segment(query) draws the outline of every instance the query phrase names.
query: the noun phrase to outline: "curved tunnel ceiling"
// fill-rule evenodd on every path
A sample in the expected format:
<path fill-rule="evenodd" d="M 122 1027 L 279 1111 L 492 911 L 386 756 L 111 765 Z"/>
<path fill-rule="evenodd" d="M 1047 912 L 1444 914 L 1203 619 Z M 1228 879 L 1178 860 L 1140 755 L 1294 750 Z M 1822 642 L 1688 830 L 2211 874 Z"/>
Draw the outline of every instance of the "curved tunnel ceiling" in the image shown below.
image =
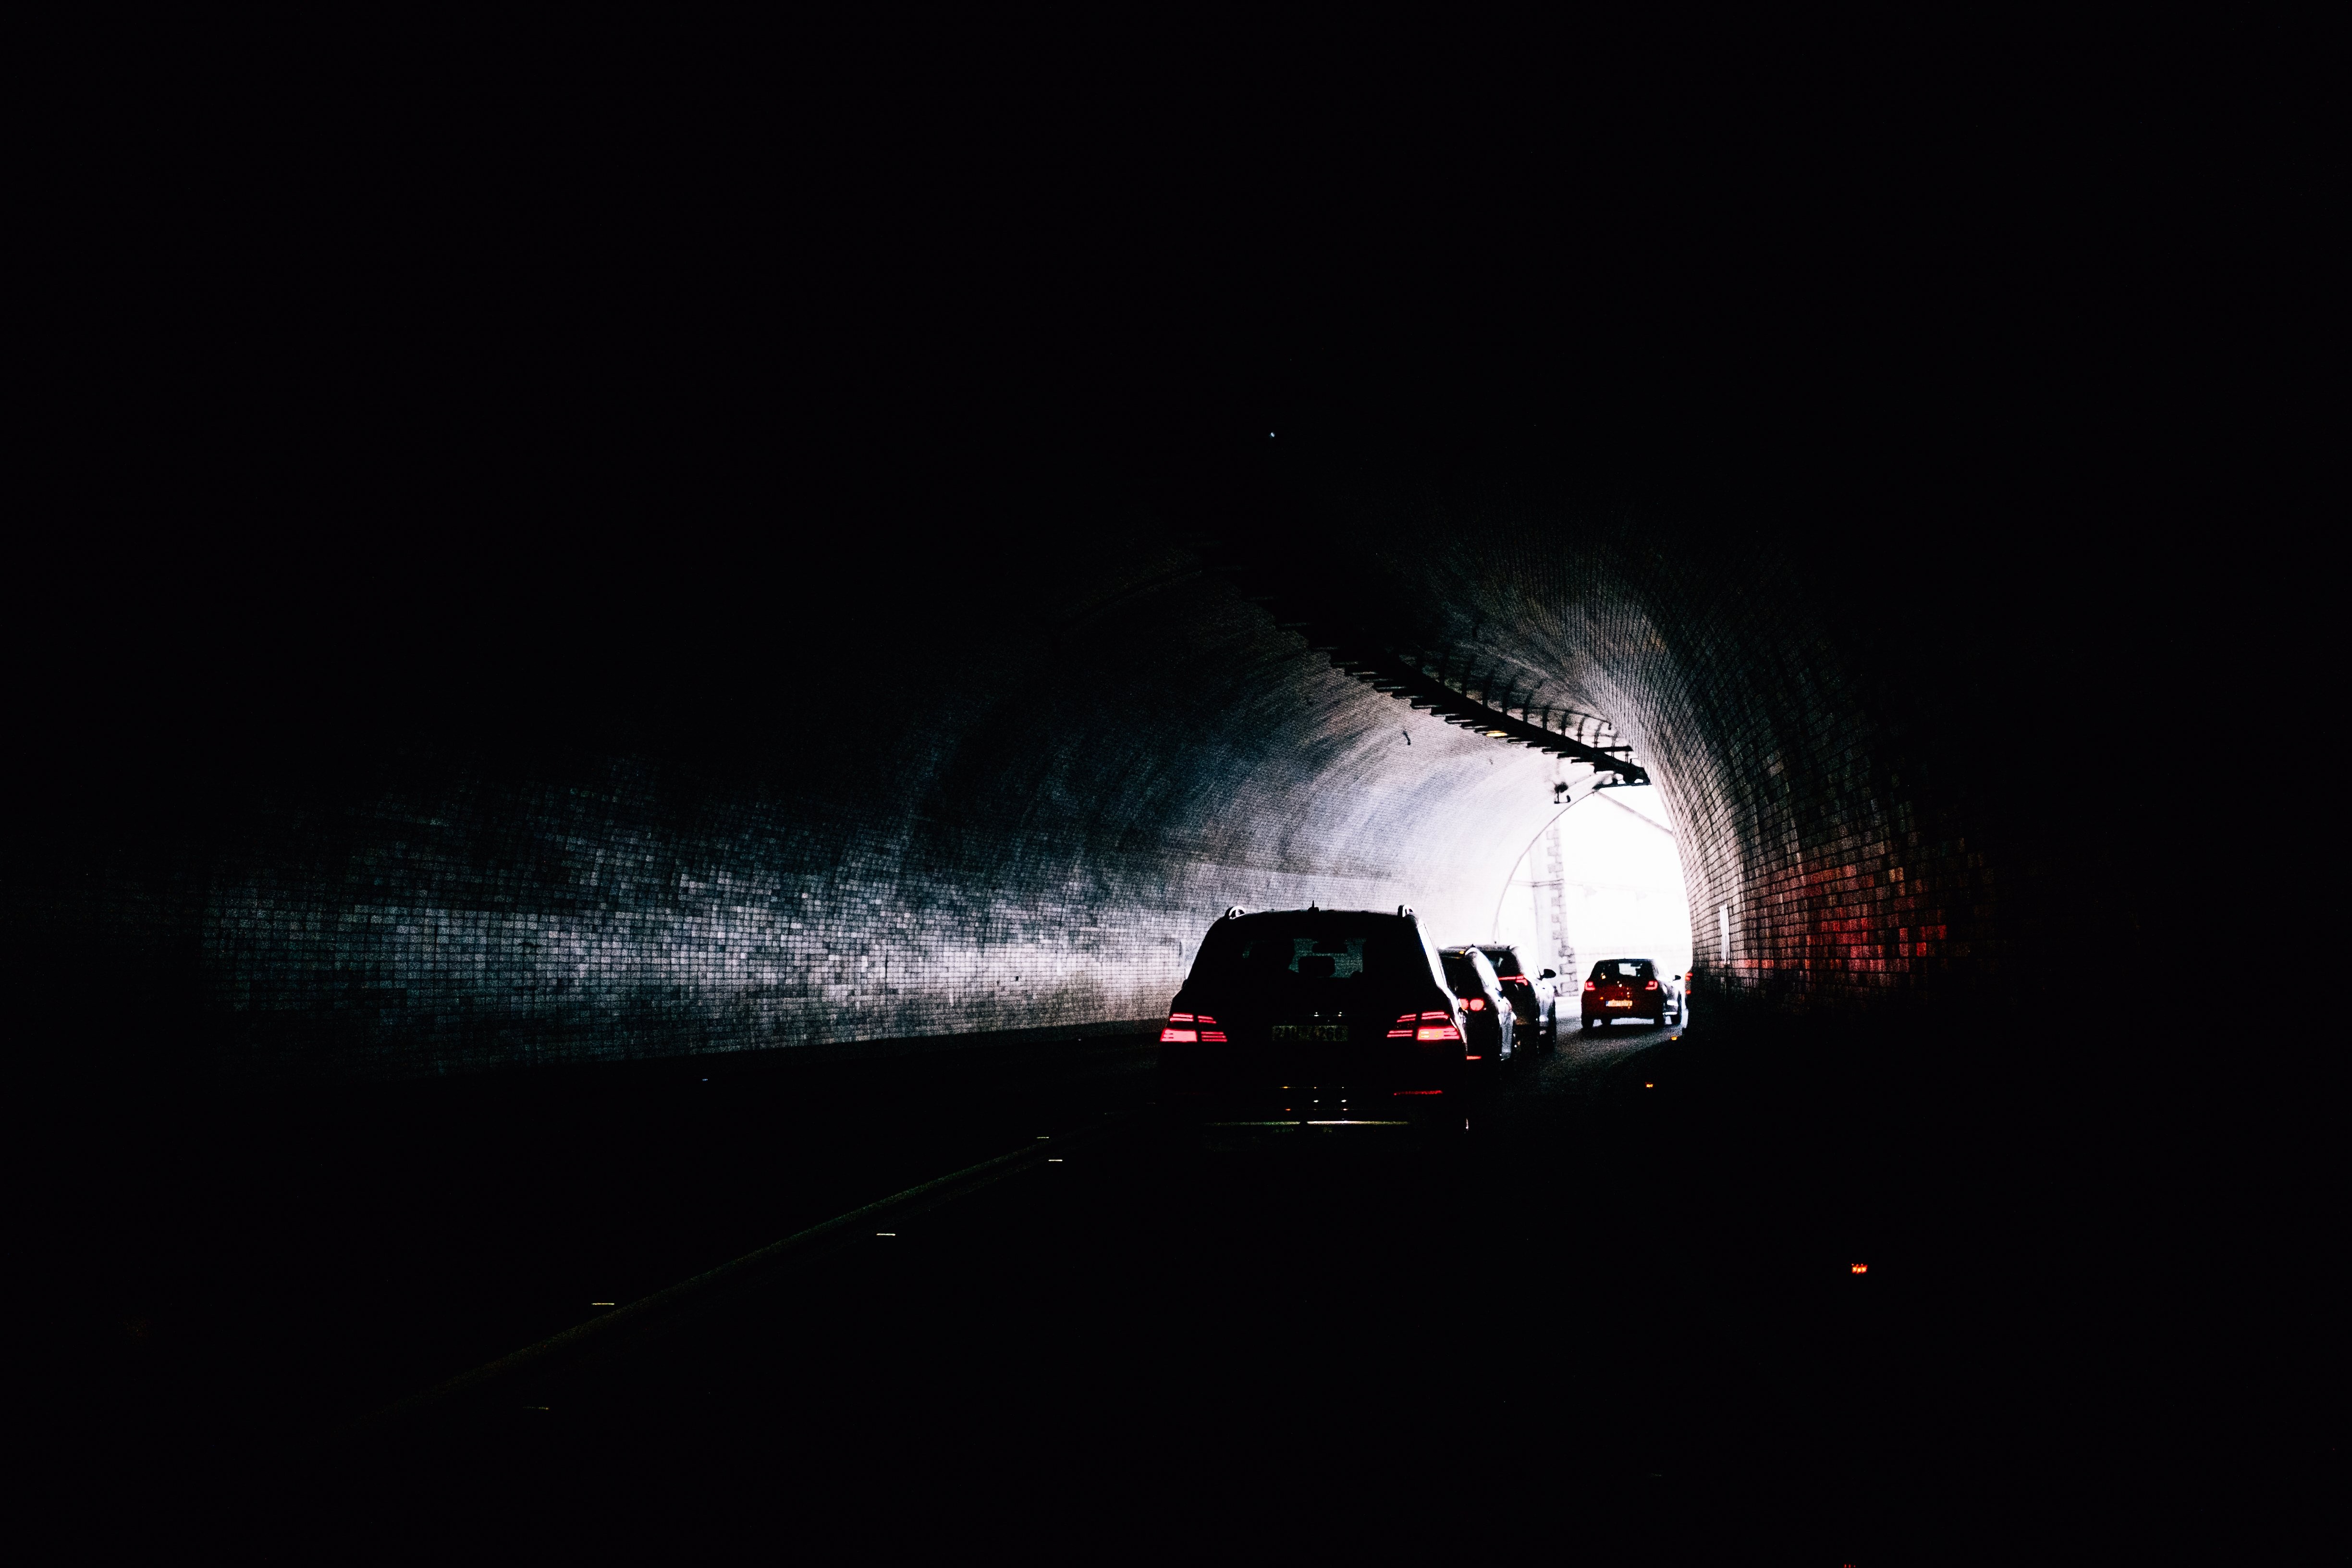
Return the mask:
<path fill-rule="evenodd" d="M 735 629 L 707 647 L 679 628 L 631 710 L 667 716 L 631 727 L 597 721 L 638 660 L 626 636 L 578 644 L 560 685 L 530 684 L 536 649 L 440 672 L 476 706 L 470 725 L 430 722 L 380 693 L 384 713 L 346 732 L 331 767 L 296 745 L 219 789 L 216 810 L 138 839 L 65 893 L 68 942 L 162 972 L 209 1060 L 233 1072 L 378 1075 L 992 1031 L 1075 1030 L 1158 1016 L 1209 922 L 1227 906 L 1417 907 L 1443 939 L 1481 936 L 1520 852 L 1553 813 L 1558 782 L 1650 781 L 1680 832 L 1703 988 L 1784 1008 L 1850 1011 L 1981 982 L 2017 928 L 2015 877 L 1993 888 L 1985 816 L 1946 790 L 1822 618 L 1785 542 L 1731 541 L 1671 515 L 1584 504 L 1576 482 L 1473 465 L 1451 475 L 1340 444 L 1199 490 L 1158 522 L 1088 517 L 1044 545 L 1003 534 L 908 584 L 885 572 L 824 619 L 737 587 L 722 563 L 646 591 L 717 595 L 709 621 Z"/>

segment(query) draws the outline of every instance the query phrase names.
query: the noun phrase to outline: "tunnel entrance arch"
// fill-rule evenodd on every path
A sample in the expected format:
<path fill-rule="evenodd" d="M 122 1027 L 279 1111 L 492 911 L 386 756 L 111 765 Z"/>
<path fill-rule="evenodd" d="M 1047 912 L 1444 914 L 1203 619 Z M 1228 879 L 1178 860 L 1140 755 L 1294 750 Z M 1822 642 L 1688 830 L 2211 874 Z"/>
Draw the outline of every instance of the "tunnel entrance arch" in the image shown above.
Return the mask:
<path fill-rule="evenodd" d="M 1649 957 L 1677 974 L 1688 972 L 1692 956 L 1690 912 L 1675 830 L 1651 812 L 1628 804 L 1629 789 L 1588 786 L 1574 793 L 1530 842 L 1496 899 L 1490 939 L 1545 955 L 1545 963 L 1571 981 L 1602 957 Z"/>

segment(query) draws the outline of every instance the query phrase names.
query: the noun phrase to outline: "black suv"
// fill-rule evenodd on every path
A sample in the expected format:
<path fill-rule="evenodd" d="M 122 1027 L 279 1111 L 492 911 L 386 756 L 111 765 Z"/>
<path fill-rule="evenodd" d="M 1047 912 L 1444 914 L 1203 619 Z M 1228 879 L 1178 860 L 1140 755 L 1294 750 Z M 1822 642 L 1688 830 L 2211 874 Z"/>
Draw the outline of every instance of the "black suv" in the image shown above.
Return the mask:
<path fill-rule="evenodd" d="M 1514 945 L 1490 942 L 1479 945 L 1503 984 L 1505 994 L 1516 1013 L 1520 1042 L 1545 1047 L 1557 1043 L 1557 972 L 1547 967 L 1532 976 L 1522 968 Z"/>
<path fill-rule="evenodd" d="M 1469 1086 L 1466 1014 L 1450 988 L 1438 953 L 1408 908 L 1391 913 L 1313 909 L 1250 914 L 1236 908 L 1211 929 L 1161 1032 L 1161 1105 L 1175 1118 L 1235 1123 L 1435 1123 L 1461 1114 L 1459 1103 Z"/>

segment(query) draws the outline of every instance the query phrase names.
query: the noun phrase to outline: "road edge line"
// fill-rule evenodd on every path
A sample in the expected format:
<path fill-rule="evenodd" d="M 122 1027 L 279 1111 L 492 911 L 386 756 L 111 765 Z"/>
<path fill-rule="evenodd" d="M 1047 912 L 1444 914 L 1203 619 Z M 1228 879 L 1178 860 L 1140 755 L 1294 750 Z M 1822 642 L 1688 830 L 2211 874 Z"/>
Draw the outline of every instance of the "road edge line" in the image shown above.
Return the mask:
<path fill-rule="evenodd" d="M 579 1350 L 593 1341 L 644 1321 L 734 1277 L 772 1262 L 878 1215 L 926 1197 L 940 1202 L 963 1194 L 943 1191 L 962 1183 L 968 1192 L 1045 1160 L 1049 1146 L 1069 1147 L 1108 1130 L 1117 1119 L 1107 1119 L 1104 1123 L 1066 1136 L 1057 1135 L 918 1184 L 822 1222 L 403 1398 L 349 1425 L 347 1431 L 358 1433 L 384 1426 L 494 1382 L 532 1363 Z"/>

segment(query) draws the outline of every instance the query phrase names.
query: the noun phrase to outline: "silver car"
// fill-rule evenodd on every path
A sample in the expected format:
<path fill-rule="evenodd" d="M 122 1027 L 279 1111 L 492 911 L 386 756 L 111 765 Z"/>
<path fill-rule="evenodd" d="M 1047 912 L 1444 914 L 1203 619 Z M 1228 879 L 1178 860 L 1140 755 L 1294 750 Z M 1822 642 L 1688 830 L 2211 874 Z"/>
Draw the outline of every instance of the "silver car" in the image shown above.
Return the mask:
<path fill-rule="evenodd" d="M 1547 967 L 1533 974 L 1523 968 L 1515 945 L 1489 942 L 1479 947 L 1491 963 L 1516 1014 L 1516 1033 L 1521 1044 L 1547 1047 L 1557 1043 L 1557 972 Z"/>

